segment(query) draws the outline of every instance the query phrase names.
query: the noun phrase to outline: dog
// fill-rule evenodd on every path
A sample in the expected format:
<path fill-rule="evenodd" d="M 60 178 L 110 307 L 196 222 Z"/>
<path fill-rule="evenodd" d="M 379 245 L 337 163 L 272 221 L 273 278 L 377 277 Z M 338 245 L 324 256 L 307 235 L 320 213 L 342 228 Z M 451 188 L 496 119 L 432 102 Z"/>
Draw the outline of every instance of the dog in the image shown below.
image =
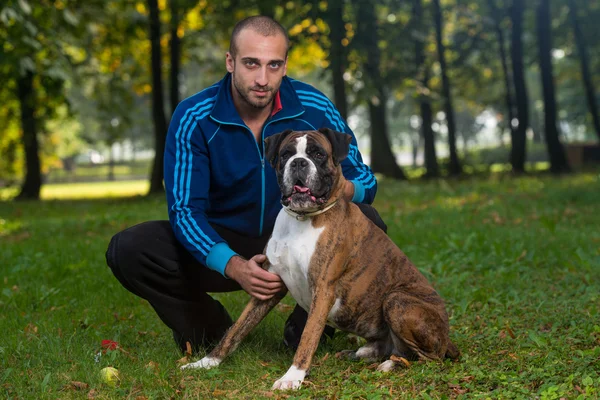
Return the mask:
<path fill-rule="evenodd" d="M 352 359 L 385 360 L 378 369 L 386 372 L 394 368 L 396 356 L 408 359 L 437 360 L 444 358 L 458 359 L 460 353 L 449 337 L 449 321 L 443 300 L 430 284 L 386 234 L 367 218 L 358 207 L 343 197 L 345 182 L 340 163 L 348 155 L 351 136 L 325 128 L 316 131 L 284 131 L 265 139 L 265 156 L 275 170 L 282 195 L 282 209 L 277 217 L 272 235 L 266 247 L 264 268 L 279 275 L 296 302 L 308 312 L 308 319 L 291 367 L 272 387 L 276 390 L 299 389 L 306 375 L 326 324 L 365 338 L 367 343 L 356 351 L 347 350 L 341 353 Z M 266 301 L 252 298 L 240 316 L 209 355 L 182 368 L 210 368 L 218 366 L 222 361 L 287 293 L 283 292 Z"/>

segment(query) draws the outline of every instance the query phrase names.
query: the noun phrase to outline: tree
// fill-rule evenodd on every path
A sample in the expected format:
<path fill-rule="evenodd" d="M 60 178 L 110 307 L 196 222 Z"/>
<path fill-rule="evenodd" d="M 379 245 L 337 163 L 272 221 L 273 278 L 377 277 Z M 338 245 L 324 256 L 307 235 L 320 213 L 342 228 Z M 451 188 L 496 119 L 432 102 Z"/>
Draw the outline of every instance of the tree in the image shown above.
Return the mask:
<path fill-rule="evenodd" d="M 541 75 L 543 88 L 545 137 L 551 166 L 551 171 L 557 173 L 568 171 L 569 169 L 564 149 L 560 141 L 557 126 L 557 114 L 553 72 L 552 62 L 551 25 L 550 9 L 549 0 L 540 0 L 536 14 L 537 30 Z"/>
<path fill-rule="evenodd" d="M 163 170 L 164 154 L 167 125 L 164 108 L 164 99 L 161 74 L 162 66 L 160 36 L 160 24 L 158 0 L 148 0 L 147 3 L 149 11 L 149 36 L 151 44 L 152 95 L 152 113 L 154 125 L 155 145 L 155 155 L 150 180 L 150 185 L 149 194 L 164 192 L 163 181 Z"/>
<path fill-rule="evenodd" d="M 424 144 L 424 159 L 426 170 L 426 178 L 437 178 L 440 174 L 436 154 L 434 133 L 432 128 L 433 118 L 432 108 L 430 99 L 429 76 L 429 66 L 425 59 L 424 50 L 424 41 L 427 36 L 424 31 L 426 25 L 423 21 L 423 16 L 421 0 L 413 0 L 412 15 L 413 20 L 412 23 L 416 34 L 414 35 L 416 78 L 418 83 L 417 92 L 421 117 L 421 134 Z"/>
<path fill-rule="evenodd" d="M 26 175 L 19 194 L 16 199 L 39 199 L 40 191 L 42 182 L 41 177 L 40 157 L 39 156 L 38 130 L 35 113 L 36 105 L 36 100 L 34 88 L 34 72 L 29 70 L 17 79 L 18 96 L 20 106 L 21 124 L 23 132 L 23 145 L 25 150 L 26 162 Z"/>
<path fill-rule="evenodd" d="M 342 43 L 346 36 L 343 17 L 344 5 L 343 0 L 329 0 L 328 7 L 324 14 L 324 18 L 329 27 L 329 31 L 328 35 L 330 44 L 329 55 L 329 68 L 331 72 L 334 97 L 334 102 L 341 115 L 345 120 L 348 116 L 348 108 L 344 75 L 346 68 L 345 66 L 347 58 L 346 48 Z"/>
<path fill-rule="evenodd" d="M 3 104 L 14 108 L 13 100 L 18 101 L 18 106 L 8 115 L 12 118 L 19 118 L 21 123 L 21 143 L 25 153 L 25 176 L 17 199 L 39 199 L 42 182 L 39 137 L 45 130 L 45 124 L 54 117 L 57 109 L 67 103 L 65 83 L 70 73 L 71 57 L 61 52 L 67 41 L 77 29 L 78 21 L 70 9 L 64 7 L 60 9 L 49 9 L 43 4 L 36 3 L 32 5 L 23 0 L 16 2 L 9 2 L 0 9 L 0 35 L 3 45 L 0 49 L 0 79 L 2 83 Z"/>
<path fill-rule="evenodd" d="M 179 27 L 180 21 L 179 0 L 169 0 L 170 12 L 170 80 L 170 100 L 171 112 L 173 113 L 179 102 L 179 80 L 181 57 L 181 41 L 179 37 Z"/>
<path fill-rule="evenodd" d="M 513 173 L 521 173 L 525 172 L 526 147 L 526 132 L 529 125 L 529 108 L 525 76 L 523 53 L 523 43 L 522 39 L 523 27 L 523 15 L 525 8 L 525 4 L 524 0 L 513 0 L 510 12 L 512 25 L 511 38 L 511 53 L 513 74 L 517 111 L 517 125 L 516 129 L 511 131 L 511 153 L 510 157 Z"/>
<path fill-rule="evenodd" d="M 590 74 L 589 61 L 585 40 L 578 21 L 578 12 L 576 0 L 568 0 L 570 21 L 573 29 L 576 44 L 579 55 L 581 67 L 581 72 L 583 80 L 589 112 L 592 119 L 594 129 L 599 139 L 600 139 L 600 119 L 596 99 L 596 94 L 593 82 Z"/>
<path fill-rule="evenodd" d="M 382 73 L 381 66 L 381 51 L 379 47 L 380 37 L 375 9 L 375 5 L 371 2 L 355 0 L 357 19 L 356 25 L 357 29 L 354 41 L 357 48 L 361 52 L 364 77 L 367 87 L 367 101 L 369 112 L 371 144 L 371 167 L 374 171 L 395 179 L 406 179 L 405 174 L 396 162 L 395 157 L 391 149 L 388 133 L 387 116 L 386 110 L 388 97 L 387 95 L 385 78 Z"/>
<path fill-rule="evenodd" d="M 438 58 L 440 65 L 442 81 L 442 89 L 448 132 L 448 140 L 450 157 L 449 170 L 450 175 L 459 175 L 463 171 L 458 157 L 456 143 L 456 129 L 454 111 L 452 101 L 451 86 L 448 74 L 445 52 L 445 46 L 443 42 L 442 12 L 439 0 L 432 0 L 434 11 L 434 17 L 436 32 L 436 42 Z"/>
<path fill-rule="evenodd" d="M 511 133 L 511 138 L 516 136 L 515 127 L 516 126 L 512 124 L 515 119 L 514 101 L 513 100 L 511 76 L 508 65 L 508 59 L 505 48 L 505 44 L 504 33 L 502 27 L 502 22 L 504 14 L 504 10 L 501 11 L 496 4 L 496 0 L 488 0 L 488 4 L 494 25 L 494 31 L 495 31 L 498 43 L 498 48 L 502 69 L 504 85 L 504 93 L 507 115 L 508 126 Z"/>

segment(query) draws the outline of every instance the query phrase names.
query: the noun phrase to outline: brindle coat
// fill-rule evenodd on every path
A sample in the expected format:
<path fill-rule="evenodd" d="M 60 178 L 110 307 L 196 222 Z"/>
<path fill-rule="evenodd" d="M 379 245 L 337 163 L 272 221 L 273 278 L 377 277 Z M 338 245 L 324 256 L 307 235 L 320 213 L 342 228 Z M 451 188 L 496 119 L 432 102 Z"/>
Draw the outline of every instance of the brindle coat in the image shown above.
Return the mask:
<path fill-rule="evenodd" d="M 323 208 L 337 200 L 337 204 L 323 214 L 311 217 L 312 227 L 322 229 L 308 268 L 308 282 L 312 297 L 307 323 L 292 364 L 299 370 L 308 371 L 325 325 L 330 324 L 341 330 L 354 333 L 366 339 L 368 344 L 357 352 L 347 351 L 348 356 L 375 360 L 388 359 L 392 354 L 411 359 L 435 360 L 446 357 L 458 359 L 459 351 L 449 338 L 449 323 L 443 300 L 424 277 L 385 233 L 369 220 L 356 205 L 343 199 L 343 190 L 346 182 L 339 163 L 348 154 L 349 136 L 325 129 L 318 131 L 291 132 L 287 131 L 267 139 L 267 156 L 278 173 L 278 180 L 282 183 L 283 167 L 279 151 L 305 134 L 312 145 L 320 146 L 328 155 L 327 161 L 318 165 L 319 177 L 327 175 L 328 187 L 314 189 L 315 196 L 323 195 L 326 200 L 319 208 Z M 269 300 L 263 301 L 252 298 L 239 318 L 207 358 L 222 361 L 286 294 L 281 293 Z M 327 318 L 335 302 L 335 314 Z M 267 260 L 262 267 L 274 269 Z M 294 284 L 283 281 L 289 286 Z"/>

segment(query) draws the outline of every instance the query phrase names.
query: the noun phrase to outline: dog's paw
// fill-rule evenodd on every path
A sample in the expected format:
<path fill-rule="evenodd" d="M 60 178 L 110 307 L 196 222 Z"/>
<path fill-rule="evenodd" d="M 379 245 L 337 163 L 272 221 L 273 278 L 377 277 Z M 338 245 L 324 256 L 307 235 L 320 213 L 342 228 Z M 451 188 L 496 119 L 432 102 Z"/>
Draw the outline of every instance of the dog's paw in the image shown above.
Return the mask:
<path fill-rule="evenodd" d="M 383 362 L 378 366 L 377 371 L 384 372 L 388 372 L 392 371 L 395 367 L 396 363 L 392 360 L 388 360 Z"/>
<path fill-rule="evenodd" d="M 221 363 L 221 359 L 209 357 L 207 356 L 196 362 L 187 364 L 182 366 L 180 370 L 191 369 L 210 369 L 217 366 Z"/>
<path fill-rule="evenodd" d="M 272 388 L 274 390 L 295 390 L 300 388 L 304 379 L 306 375 L 306 371 L 297 369 L 296 367 L 292 365 L 285 375 L 281 378 L 275 382 Z"/>

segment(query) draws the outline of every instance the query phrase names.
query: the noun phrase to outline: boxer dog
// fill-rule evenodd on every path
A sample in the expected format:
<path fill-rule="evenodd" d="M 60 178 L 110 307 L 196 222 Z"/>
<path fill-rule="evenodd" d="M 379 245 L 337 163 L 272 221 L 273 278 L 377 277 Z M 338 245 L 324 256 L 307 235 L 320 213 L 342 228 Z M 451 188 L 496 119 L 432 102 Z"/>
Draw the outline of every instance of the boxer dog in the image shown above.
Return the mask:
<path fill-rule="evenodd" d="M 356 205 L 343 198 L 345 181 L 340 163 L 348 155 L 351 136 L 323 128 L 316 131 L 285 131 L 265 139 L 265 156 L 275 169 L 282 194 L 282 209 L 277 217 L 272 235 L 266 247 L 267 260 L 262 267 L 280 275 L 292 296 L 308 313 L 308 319 L 291 367 L 272 387 L 281 390 L 299 388 L 307 374 L 325 325 L 330 324 L 338 329 L 356 334 L 366 339 L 366 344 L 356 351 L 347 350 L 342 353 L 353 359 L 387 360 L 379 365 L 379 370 L 388 371 L 394 368 L 393 355 L 411 359 L 434 360 L 459 357 L 459 351 L 449 338 L 449 323 L 443 300 L 424 277 L 385 233 L 369 220 Z M 265 302 L 252 297 L 240 316 L 209 355 L 182 368 L 210 368 L 218 366 L 222 361 L 286 294 L 282 292 Z"/>

